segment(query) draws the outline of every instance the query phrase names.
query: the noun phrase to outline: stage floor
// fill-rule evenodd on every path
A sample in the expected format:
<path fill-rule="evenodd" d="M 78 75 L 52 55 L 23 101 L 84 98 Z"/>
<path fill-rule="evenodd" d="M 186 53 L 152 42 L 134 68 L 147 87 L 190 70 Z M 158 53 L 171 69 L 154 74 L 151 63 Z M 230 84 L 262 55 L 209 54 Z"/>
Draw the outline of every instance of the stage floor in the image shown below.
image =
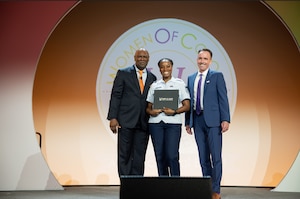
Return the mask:
<path fill-rule="evenodd" d="M 0 199 L 95 199 L 119 199 L 119 186 L 65 186 L 64 190 L 54 191 L 0 191 Z M 221 187 L 222 199 L 300 199 L 300 192 L 295 193 L 283 192 L 276 192 L 272 191 L 271 192 L 272 188 L 240 187 Z"/>

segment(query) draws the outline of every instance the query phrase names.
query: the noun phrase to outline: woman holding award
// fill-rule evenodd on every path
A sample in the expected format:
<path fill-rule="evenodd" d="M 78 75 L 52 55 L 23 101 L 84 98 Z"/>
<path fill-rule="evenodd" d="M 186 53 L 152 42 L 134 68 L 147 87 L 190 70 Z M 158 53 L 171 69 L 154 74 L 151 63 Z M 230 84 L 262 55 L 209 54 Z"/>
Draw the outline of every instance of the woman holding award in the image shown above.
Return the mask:
<path fill-rule="evenodd" d="M 146 101 L 148 102 L 146 112 L 150 115 L 149 122 L 149 130 L 154 149 L 158 172 L 158 176 L 180 176 L 179 151 L 179 146 L 182 128 L 182 118 L 180 114 L 190 110 L 190 95 L 183 80 L 172 77 L 173 61 L 168 58 L 162 58 L 158 63 L 159 69 L 162 76 L 162 79 L 152 84 L 149 90 Z"/>

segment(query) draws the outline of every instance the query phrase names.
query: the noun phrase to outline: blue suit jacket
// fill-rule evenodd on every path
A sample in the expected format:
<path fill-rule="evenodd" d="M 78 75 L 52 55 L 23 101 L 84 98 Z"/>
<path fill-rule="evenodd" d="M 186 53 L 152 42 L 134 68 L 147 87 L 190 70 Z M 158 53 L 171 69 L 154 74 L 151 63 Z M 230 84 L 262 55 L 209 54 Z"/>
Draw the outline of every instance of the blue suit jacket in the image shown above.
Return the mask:
<path fill-rule="evenodd" d="M 147 126 L 149 117 L 146 113 L 146 108 L 147 104 L 146 99 L 148 91 L 152 82 L 156 81 L 156 76 L 148 71 L 143 94 L 140 93 L 140 89 L 138 80 L 136 74 L 135 66 L 131 66 L 126 68 L 118 70 L 114 82 L 111 95 L 110 104 L 107 118 L 108 120 L 113 119 L 117 119 L 119 123 L 122 127 L 131 128 L 135 128 L 137 124 L 140 124 L 143 129 L 147 129 Z"/>
<path fill-rule="evenodd" d="M 222 73 L 217 71 L 209 70 L 206 78 L 204 82 L 203 108 L 203 112 L 205 121 L 208 127 L 215 127 L 220 125 L 222 121 L 226 121 L 230 122 L 230 117 L 229 104 L 227 95 L 227 91 L 225 81 Z M 194 84 L 197 73 L 194 73 L 188 77 L 187 86 L 191 96 L 191 105 L 190 111 L 186 112 L 185 117 L 185 125 L 189 125 L 192 129 L 193 125 L 193 119 L 194 95 Z"/>

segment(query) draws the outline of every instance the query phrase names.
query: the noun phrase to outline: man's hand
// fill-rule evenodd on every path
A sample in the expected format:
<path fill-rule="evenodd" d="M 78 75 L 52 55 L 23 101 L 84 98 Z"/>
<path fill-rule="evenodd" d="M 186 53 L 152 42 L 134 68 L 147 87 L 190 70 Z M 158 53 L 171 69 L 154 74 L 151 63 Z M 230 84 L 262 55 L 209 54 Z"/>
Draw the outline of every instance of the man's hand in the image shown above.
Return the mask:
<path fill-rule="evenodd" d="M 229 128 L 229 122 L 225 121 L 224 120 L 221 124 L 222 133 L 225 133 Z"/>
<path fill-rule="evenodd" d="M 191 129 L 189 125 L 186 125 L 186 130 L 188 134 L 192 135 L 193 134 Z"/>
<path fill-rule="evenodd" d="M 117 120 L 118 119 L 111 119 L 110 122 L 110 127 L 111 131 L 115 134 L 118 133 L 118 129 L 122 127 L 120 126 L 119 125 L 119 124 Z"/>

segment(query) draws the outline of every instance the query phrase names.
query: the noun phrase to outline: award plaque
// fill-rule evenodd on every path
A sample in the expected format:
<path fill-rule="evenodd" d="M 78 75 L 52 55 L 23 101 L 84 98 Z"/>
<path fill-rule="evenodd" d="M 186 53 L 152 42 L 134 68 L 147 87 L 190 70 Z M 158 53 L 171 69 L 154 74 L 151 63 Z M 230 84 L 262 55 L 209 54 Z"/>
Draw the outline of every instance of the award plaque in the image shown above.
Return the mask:
<path fill-rule="evenodd" d="M 156 109 L 169 108 L 174 110 L 178 109 L 178 104 L 179 90 L 155 90 L 154 93 L 154 107 L 152 108 Z"/>

